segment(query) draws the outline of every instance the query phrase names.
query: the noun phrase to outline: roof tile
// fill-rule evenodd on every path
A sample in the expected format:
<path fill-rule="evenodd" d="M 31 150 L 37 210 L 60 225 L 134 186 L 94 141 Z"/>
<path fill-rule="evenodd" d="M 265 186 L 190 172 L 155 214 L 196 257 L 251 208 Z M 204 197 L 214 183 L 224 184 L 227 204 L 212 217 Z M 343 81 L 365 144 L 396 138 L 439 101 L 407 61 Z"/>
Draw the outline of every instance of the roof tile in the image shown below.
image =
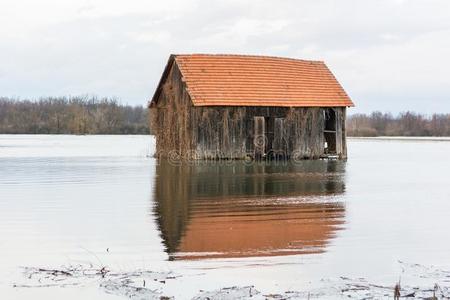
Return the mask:
<path fill-rule="evenodd" d="M 243 55 L 225 55 L 194 54 L 190 55 L 178 55 L 174 56 L 195 106 L 277 106 L 290 107 L 353 106 L 354 104 L 324 62 L 275 57 Z"/>

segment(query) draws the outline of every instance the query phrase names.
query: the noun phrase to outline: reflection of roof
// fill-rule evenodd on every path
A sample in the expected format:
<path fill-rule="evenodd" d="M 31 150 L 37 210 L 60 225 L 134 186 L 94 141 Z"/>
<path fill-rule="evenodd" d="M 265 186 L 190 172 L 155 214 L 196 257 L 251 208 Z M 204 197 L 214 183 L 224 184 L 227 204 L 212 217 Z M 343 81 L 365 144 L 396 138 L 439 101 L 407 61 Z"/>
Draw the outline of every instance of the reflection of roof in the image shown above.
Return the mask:
<path fill-rule="evenodd" d="M 259 256 L 272 256 L 313 253 L 322 253 L 328 241 L 343 222 L 344 210 L 342 203 L 323 203 L 293 202 L 274 199 L 275 203 L 259 203 L 264 199 L 254 199 L 249 202 L 244 199 L 237 199 L 221 201 L 216 201 L 212 199 L 195 200 L 196 211 L 192 212 L 189 223 L 181 239 L 175 258 L 182 259 L 217 258 Z"/>
<path fill-rule="evenodd" d="M 224 55 L 195 54 L 191 55 L 177 55 L 173 56 L 181 72 L 194 106 L 271 106 L 302 107 L 353 106 L 352 102 L 342 87 L 333 75 L 324 62 L 293 59 L 276 57 L 241 55 Z"/>

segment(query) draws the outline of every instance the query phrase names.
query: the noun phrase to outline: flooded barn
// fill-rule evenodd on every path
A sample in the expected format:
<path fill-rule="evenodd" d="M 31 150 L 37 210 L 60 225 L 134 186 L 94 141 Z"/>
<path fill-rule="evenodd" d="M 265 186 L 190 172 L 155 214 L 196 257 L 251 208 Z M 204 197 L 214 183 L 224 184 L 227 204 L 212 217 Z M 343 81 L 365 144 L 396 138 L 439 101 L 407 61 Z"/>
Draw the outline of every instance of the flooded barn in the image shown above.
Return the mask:
<path fill-rule="evenodd" d="M 171 55 L 163 73 L 155 93 L 149 104 L 152 117 L 152 129 L 156 136 L 156 157 L 175 156 L 188 159 L 216 159 L 277 158 L 316 159 L 330 156 L 345 159 L 347 155 L 345 130 L 346 108 L 354 105 L 351 100 L 334 76 L 323 62 L 274 57 L 242 55 L 222 55 L 195 54 L 191 55 Z"/>

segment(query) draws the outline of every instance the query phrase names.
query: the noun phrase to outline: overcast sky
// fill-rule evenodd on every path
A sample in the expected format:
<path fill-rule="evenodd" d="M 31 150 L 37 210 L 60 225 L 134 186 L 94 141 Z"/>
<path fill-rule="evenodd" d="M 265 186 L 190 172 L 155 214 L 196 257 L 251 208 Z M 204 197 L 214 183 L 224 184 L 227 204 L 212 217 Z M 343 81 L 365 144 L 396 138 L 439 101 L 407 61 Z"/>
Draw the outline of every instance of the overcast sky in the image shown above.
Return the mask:
<path fill-rule="evenodd" d="M 409 110 L 427 113 L 436 112 L 450 112 L 450 0 L 363 0 L 260 1 L 144 0 L 115 1 L 108 0 L 0 0 L 0 96 L 25 98 L 29 97 L 92 94 L 100 96 L 115 96 L 130 104 L 145 104 L 152 95 L 170 53 L 227 53 L 272 55 L 325 61 L 357 105 L 351 112 L 368 112 L 375 110 L 395 112 Z"/>

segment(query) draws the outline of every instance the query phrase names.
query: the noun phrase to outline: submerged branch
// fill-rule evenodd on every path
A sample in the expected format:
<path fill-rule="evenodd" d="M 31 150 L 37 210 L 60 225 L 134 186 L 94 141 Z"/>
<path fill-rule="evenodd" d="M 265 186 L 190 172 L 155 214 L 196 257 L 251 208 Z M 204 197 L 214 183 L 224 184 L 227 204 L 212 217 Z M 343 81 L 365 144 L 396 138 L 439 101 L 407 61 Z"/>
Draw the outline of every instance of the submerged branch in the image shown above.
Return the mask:
<path fill-rule="evenodd" d="M 337 279 L 322 279 L 320 287 L 304 291 L 287 291 L 280 293 L 263 294 L 253 286 L 239 286 L 227 287 L 211 291 L 200 290 L 193 299 L 199 300 L 214 299 L 303 299 L 332 298 L 369 299 L 393 298 L 396 286 L 401 298 L 408 297 L 423 299 L 446 299 L 450 298 L 450 288 L 448 284 L 450 276 L 450 271 L 416 264 L 409 264 L 399 261 L 403 276 L 409 276 L 409 281 L 414 277 L 427 280 L 425 284 L 411 286 L 404 283 L 395 283 L 391 286 L 373 283 L 364 278 L 357 278 L 341 277 Z M 14 288 L 45 288 L 58 287 L 62 288 L 87 285 L 92 280 L 98 283 L 99 287 L 107 293 L 125 297 L 129 299 L 174 299 L 163 295 L 163 288 L 167 280 L 175 280 L 181 276 L 168 272 L 156 272 L 144 270 L 139 270 L 128 272 L 117 272 L 110 270 L 105 267 L 100 268 L 94 268 L 90 265 L 71 265 L 61 268 L 43 268 L 23 267 L 24 273 L 28 283 L 15 283 Z M 430 281 L 435 283 L 430 285 Z"/>

